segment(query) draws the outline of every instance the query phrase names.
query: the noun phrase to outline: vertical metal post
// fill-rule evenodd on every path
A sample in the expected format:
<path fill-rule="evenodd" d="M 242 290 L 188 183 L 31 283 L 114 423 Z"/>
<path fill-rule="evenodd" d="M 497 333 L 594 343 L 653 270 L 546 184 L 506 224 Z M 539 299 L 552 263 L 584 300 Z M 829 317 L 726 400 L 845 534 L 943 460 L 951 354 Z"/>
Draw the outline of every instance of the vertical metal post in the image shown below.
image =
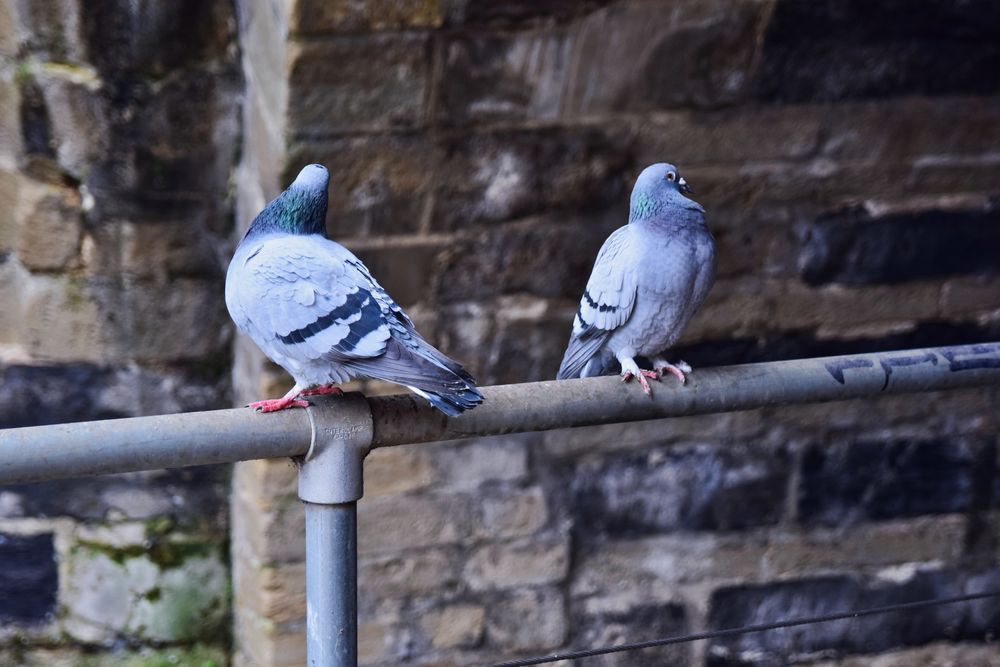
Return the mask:
<path fill-rule="evenodd" d="M 371 445 L 373 429 L 370 408 L 362 396 L 353 394 L 316 402 L 316 406 L 307 409 L 312 427 L 312 440 L 309 451 L 301 461 L 299 476 L 299 495 L 305 504 L 306 533 L 307 667 L 357 667 L 357 502 L 363 495 L 363 460 Z"/>

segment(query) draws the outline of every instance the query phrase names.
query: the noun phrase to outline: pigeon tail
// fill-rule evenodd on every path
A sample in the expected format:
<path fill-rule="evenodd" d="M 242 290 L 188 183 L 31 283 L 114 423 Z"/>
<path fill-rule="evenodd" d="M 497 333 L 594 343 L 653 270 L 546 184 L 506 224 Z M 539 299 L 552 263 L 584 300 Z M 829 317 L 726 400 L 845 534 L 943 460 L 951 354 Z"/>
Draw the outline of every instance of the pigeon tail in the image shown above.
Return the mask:
<path fill-rule="evenodd" d="M 369 377 L 399 384 L 407 387 L 430 402 L 433 406 L 450 416 L 455 416 L 482 403 L 483 397 L 471 375 L 460 365 L 443 354 L 421 338 L 413 331 L 404 343 L 394 337 L 389 339 L 384 354 L 370 359 L 363 359 L 339 357 L 334 359 L 353 372 Z"/>
<path fill-rule="evenodd" d="M 464 411 L 474 408 L 483 401 L 483 397 L 477 388 L 471 387 L 460 392 L 447 394 L 425 391 L 413 386 L 406 386 L 413 392 L 427 400 L 431 405 L 450 417 L 457 417 Z"/>

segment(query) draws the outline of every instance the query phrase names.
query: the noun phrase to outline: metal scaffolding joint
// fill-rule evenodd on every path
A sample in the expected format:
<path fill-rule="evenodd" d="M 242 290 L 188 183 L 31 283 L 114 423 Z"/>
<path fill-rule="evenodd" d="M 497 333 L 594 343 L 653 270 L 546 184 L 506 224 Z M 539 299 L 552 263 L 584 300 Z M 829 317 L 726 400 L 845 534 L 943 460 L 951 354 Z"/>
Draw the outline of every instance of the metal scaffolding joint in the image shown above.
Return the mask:
<path fill-rule="evenodd" d="M 363 495 L 363 460 L 370 450 L 373 434 L 372 414 L 367 400 L 361 394 L 347 394 L 341 397 L 314 399 L 314 405 L 306 410 L 309 417 L 311 436 L 309 448 L 305 455 L 297 460 L 300 466 L 298 492 L 302 501 L 318 504 L 337 504 L 358 501 Z"/>

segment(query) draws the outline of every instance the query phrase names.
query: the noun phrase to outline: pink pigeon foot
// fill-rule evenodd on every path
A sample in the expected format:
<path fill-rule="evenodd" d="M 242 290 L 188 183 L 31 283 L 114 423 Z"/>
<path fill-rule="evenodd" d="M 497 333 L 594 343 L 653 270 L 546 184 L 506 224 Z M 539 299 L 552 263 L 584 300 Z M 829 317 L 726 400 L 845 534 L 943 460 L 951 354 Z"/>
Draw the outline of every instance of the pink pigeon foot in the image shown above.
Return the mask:
<path fill-rule="evenodd" d="M 679 380 L 682 385 L 686 384 L 686 373 L 690 373 L 692 369 L 687 363 L 682 361 L 675 365 L 665 362 L 657 362 L 654 367 L 657 373 L 662 376 L 665 373 L 669 373 L 673 375 Z"/>
<path fill-rule="evenodd" d="M 340 388 L 333 385 L 323 385 L 304 390 L 297 395 L 300 396 L 329 395 L 339 396 L 344 394 Z"/>
<path fill-rule="evenodd" d="M 273 412 L 294 407 L 310 407 L 307 401 L 298 399 L 293 396 L 291 397 L 287 396 L 277 399 L 268 399 L 250 403 L 248 407 L 263 413 Z"/>
<path fill-rule="evenodd" d="M 646 379 L 646 378 L 659 379 L 659 375 L 652 371 L 640 370 L 640 373 L 636 376 L 630 371 L 626 371 L 622 374 L 622 378 L 621 382 L 625 383 L 630 381 L 634 377 L 637 377 L 644 392 L 647 396 L 651 396 L 651 389 Z"/>

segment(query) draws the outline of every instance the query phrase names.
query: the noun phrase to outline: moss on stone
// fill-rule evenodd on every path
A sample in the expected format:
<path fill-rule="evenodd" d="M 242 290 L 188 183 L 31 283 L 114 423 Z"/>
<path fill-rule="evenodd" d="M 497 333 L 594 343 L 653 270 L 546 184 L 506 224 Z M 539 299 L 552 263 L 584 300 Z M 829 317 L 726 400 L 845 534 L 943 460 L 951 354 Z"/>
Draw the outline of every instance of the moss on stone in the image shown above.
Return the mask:
<path fill-rule="evenodd" d="M 161 571 L 179 567 L 189 558 L 210 556 L 218 550 L 219 545 L 215 543 L 195 542 L 172 542 L 161 540 L 153 543 L 149 546 L 135 545 L 116 547 L 89 541 L 79 541 L 75 547 L 103 554 L 117 564 L 123 564 L 128 560 L 136 558 L 146 558 L 151 562 L 158 566 Z"/>
<path fill-rule="evenodd" d="M 173 517 L 169 516 L 157 516 L 150 519 L 145 522 L 145 534 L 147 539 L 152 540 L 159 538 L 168 533 L 175 527 L 176 523 Z"/>

